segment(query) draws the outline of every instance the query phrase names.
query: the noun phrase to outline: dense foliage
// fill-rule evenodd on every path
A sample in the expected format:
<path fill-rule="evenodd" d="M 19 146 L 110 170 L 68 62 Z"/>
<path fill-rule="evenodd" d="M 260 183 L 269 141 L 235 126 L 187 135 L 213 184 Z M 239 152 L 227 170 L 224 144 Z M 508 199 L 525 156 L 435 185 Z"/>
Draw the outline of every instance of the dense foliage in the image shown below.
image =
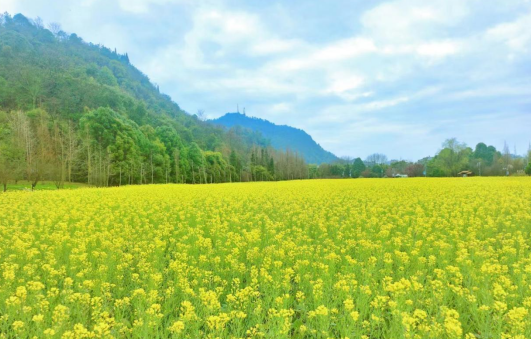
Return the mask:
<path fill-rule="evenodd" d="M 336 156 L 325 150 L 318 144 L 305 131 L 292 127 L 284 125 L 276 125 L 266 120 L 248 116 L 244 114 L 236 113 L 228 113 L 212 122 L 226 127 L 241 126 L 259 132 L 271 141 L 271 145 L 276 149 L 283 150 L 290 150 L 299 152 L 307 163 L 314 164 L 330 163 L 337 160 Z"/>
<path fill-rule="evenodd" d="M 270 338 L 531 338 L 531 244 L 531 179 L 521 178 L 418 179 L 400 180 L 325 180 L 215 185 L 162 185 L 0 194 L 0 268 L 0 338 Z"/>
<path fill-rule="evenodd" d="M 167 96 L 160 93 L 147 77 L 130 64 L 127 54 L 121 55 L 103 46 L 86 43 L 75 34 L 68 35 L 53 25 L 52 30 L 44 28 L 40 20 L 30 20 L 19 14 L 13 17 L 6 14 L 0 16 L 0 181 L 5 185 L 7 181 L 30 180 L 35 185 L 42 179 L 55 180 L 60 187 L 65 180 L 82 182 L 102 186 L 128 184 L 173 182 L 196 183 L 255 180 L 277 180 L 300 177 L 307 170 L 297 154 L 275 151 L 269 147 L 269 141 L 258 133 L 238 127 L 226 130 L 184 112 Z M 252 154 L 267 149 L 269 166 L 266 174 L 251 161 Z M 254 175 L 257 170 L 263 174 Z"/>

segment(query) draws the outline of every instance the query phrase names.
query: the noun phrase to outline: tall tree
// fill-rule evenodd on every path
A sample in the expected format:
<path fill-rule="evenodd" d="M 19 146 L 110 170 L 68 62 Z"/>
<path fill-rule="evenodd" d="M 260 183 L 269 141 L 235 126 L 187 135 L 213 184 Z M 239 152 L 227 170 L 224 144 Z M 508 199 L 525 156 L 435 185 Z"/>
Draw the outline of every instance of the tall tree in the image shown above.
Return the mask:
<path fill-rule="evenodd" d="M 361 174 L 364 170 L 365 172 L 366 167 L 365 163 L 359 157 L 355 159 L 354 160 L 352 166 L 352 176 L 353 178 L 357 178 L 360 177 Z"/>

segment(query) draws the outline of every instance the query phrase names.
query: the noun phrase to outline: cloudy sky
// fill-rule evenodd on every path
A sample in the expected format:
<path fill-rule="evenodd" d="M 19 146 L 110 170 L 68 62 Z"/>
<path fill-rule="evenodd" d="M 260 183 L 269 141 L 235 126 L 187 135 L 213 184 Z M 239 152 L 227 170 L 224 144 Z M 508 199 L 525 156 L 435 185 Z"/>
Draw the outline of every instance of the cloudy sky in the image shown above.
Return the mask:
<path fill-rule="evenodd" d="M 501 149 L 505 141 L 520 154 L 525 152 L 531 139 L 531 0 L 405 0 L 383 1 L 368 0 L 300 1 L 219 0 L 215 1 L 185 0 L 0 0 L 0 11 L 19 12 L 31 18 L 39 16 L 47 23 L 58 22 L 69 33 L 75 32 L 85 40 L 127 52 L 132 62 L 186 111 L 193 113 L 202 108 L 210 119 L 245 107 L 247 114 L 304 129 L 322 146 L 340 156 L 364 156 L 376 152 L 386 153 L 390 158 L 414 160 L 435 153 L 446 138 L 455 137 L 472 146 L 482 140 Z"/>

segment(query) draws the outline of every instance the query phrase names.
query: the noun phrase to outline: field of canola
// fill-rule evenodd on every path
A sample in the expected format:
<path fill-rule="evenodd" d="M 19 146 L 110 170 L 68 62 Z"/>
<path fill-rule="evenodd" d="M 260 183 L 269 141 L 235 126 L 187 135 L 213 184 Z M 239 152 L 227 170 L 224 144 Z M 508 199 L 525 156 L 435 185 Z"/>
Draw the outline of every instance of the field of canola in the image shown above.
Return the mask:
<path fill-rule="evenodd" d="M 266 183 L 208 185 L 164 185 L 44 192 L 13 192 L 0 195 L 0 338 L 467 338 L 531 338 L 531 180 L 527 178 L 481 178 L 423 179 L 325 180 Z"/>

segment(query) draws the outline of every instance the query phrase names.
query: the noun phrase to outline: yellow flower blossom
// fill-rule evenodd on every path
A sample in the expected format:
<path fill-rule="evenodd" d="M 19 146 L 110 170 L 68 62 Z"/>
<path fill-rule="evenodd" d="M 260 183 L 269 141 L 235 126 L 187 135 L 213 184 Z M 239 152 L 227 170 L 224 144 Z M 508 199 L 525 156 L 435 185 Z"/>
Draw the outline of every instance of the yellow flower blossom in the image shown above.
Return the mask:
<path fill-rule="evenodd" d="M 0 193 L 0 309 L 0 338 L 137 338 L 150 337 L 250 338 L 365 338 L 380 336 L 407 338 L 480 338 L 524 339 L 531 329 L 531 250 L 528 239 L 531 229 L 531 181 L 528 177 L 476 178 L 412 178 L 404 180 L 317 180 L 206 185 L 154 185 L 29 192 Z M 140 174 L 139 164 L 127 164 Z M 101 150 L 103 168 L 106 152 Z"/>

